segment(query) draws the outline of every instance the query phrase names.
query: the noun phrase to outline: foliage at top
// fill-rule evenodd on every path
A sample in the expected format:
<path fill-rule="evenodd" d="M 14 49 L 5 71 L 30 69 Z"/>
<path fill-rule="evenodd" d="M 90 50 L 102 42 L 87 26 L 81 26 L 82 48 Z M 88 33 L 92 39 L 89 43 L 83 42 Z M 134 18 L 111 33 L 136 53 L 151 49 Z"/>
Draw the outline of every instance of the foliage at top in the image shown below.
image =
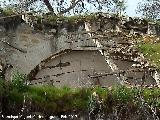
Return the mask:
<path fill-rule="evenodd" d="M 157 19 L 160 18 L 160 0 L 143 0 L 142 3 L 141 1 L 137 7 L 137 12 L 142 13 L 142 15 L 146 17 L 147 18 L 153 19 Z"/>
<path fill-rule="evenodd" d="M 13 9 L 17 10 L 17 12 L 38 11 L 36 12 L 41 13 L 45 11 L 49 11 L 53 14 L 58 15 L 62 15 L 68 13 L 72 14 L 81 13 L 91 12 L 95 11 L 94 9 L 99 10 L 108 11 L 117 13 L 121 14 L 126 8 L 126 0 L 25 0 L 21 1 L 17 0 L 4 0 L 1 4 L 1 6 L 9 7 Z M 91 7 L 92 9 L 90 9 Z"/>

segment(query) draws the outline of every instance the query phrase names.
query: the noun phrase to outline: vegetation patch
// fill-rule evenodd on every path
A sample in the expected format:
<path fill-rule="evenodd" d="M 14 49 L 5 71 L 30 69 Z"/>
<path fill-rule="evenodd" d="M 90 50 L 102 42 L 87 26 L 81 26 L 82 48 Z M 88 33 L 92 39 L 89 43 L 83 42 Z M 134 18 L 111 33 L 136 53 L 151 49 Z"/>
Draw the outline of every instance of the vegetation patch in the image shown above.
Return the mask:
<path fill-rule="evenodd" d="M 23 107 L 25 105 L 24 109 L 33 110 L 41 112 L 50 113 L 58 113 L 70 111 L 82 111 L 87 110 L 91 111 L 93 109 L 99 109 L 99 106 L 103 106 L 103 109 L 107 109 L 111 105 L 116 106 L 121 104 L 122 105 L 138 107 L 143 102 L 144 102 L 149 105 L 151 105 L 157 108 L 158 109 L 160 109 L 160 88 L 151 88 L 153 89 L 145 88 L 128 88 L 124 86 L 116 86 L 109 89 L 107 88 L 97 87 L 99 86 L 92 88 L 75 88 L 75 89 L 67 87 L 60 88 L 52 86 L 27 86 L 24 81 L 26 80 L 26 79 L 25 75 L 18 73 L 15 74 L 13 78 L 12 82 L 5 82 L 1 80 L 0 83 L 0 96 L 2 99 L 5 98 L 5 101 L 1 101 L 1 104 L 6 105 L 8 106 L 2 106 L 2 109 L 4 113 L 8 110 L 10 112 L 6 112 L 9 113 L 17 111 L 17 112 L 20 111 Z"/>
<path fill-rule="evenodd" d="M 95 14 L 86 15 L 82 15 L 68 16 L 61 16 L 46 14 L 45 14 L 41 16 L 36 16 L 30 15 L 30 17 L 31 17 L 34 24 L 34 27 L 37 29 L 42 30 L 44 26 L 46 30 L 48 28 L 53 28 L 57 29 L 57 26 L 62 27 L 60 26 L 65 26 L 69 29 L 73 31 L 75 31 L 73 30 L 77 28 L 75 27 L 79 27 L 77 26 L 82 24 L 80 23 L 83 23 L 85 21 L 92 21 L 96 19 Z"/>
<path fill-rule="evenodd" d="M 152 64 L 159 68 L 160 68 L 160 43 L 140 43 L 142 44 L 138 45 L 138 48 L 145 56 L 147 58 L 151 61 Z"/>
<path fill-rule="evenodd" d="M 3 8 L 5 9 L 0 9 L 0 13 L 5 16 L 15 15 L 16 14 L 13 10 L 12 8 Z"/>

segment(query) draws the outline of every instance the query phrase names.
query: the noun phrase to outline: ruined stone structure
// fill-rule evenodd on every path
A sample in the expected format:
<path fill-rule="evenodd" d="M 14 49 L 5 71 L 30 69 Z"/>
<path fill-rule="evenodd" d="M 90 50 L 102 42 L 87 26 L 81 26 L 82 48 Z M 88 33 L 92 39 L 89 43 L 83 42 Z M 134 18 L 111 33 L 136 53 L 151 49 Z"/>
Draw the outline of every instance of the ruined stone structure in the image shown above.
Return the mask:
<path fill-rule="evenodd" d="M 12 75 L 17 71 L 21 72 L 27 75 L 30 81 L 30 84 L 49 84 L 57 86 L 85 87 L 96 85 L 100 85 L 105 87 L 120 84 L 128 84 L 135 85 L 139 84 L 148 85 L 157 85 L 157 81 L 153 78 L 154 70 L 152 67 L 138 51 L 133 47 L 137 41 L 135 40 L 138 35 L 145 34 L 154 34 L 158 35 L 157 29 L 152 28 L 150 24 L 144 20 L 131 20 L 131 17 L 127 22 L 127 19 L 121 19 L 105 14 L 96 14 L 96 20 L 92 21 L 82 21 L 77 23 L 74 28 L 70 28 L 70 23 L 61 24 L 57 26 L 50 26 L 51 28 L 40 30 L 35 30 L 39 24 L 33 22 L 28 19 L 29 17 L 22 16 L 24 21 L 17 24 L 13 27 L 7 27 L 1 24 L 0 29 L 1 34 L 0 49 L 0 59 L 4 69 L 6 66 L 5 75 L 7 80 L 10 80 Z M 47 26 L 43 26 L 39 28 L 44 28 Z M 9 18 L 13 21 L 14 19 Z"/>
<path fill-rule="evenodd" d="M 94 85 L 99 85 L 108 86 L 115 85 L 118 83 L 117 79 L 115 75 L 106 76 L 102 78 L 90 78 L 90 75 L 96 75 L 96 73 L 101 73 L 110 72 L 112 71 L 110 67 L 106 63 L 104 57 L 96 50 L 90 50 L 85 49 L 87 50 L 70 50 L 64 51 L 55 55 L 54 55 L 49 59 L 43 61 L 40 67 L 41 69 L 36 75 L 34 81 L 33 79 L 32 84 L 38 84 L 43 83 L 41 84 L 49 83 L 56 86 L 67 86 L 78 87 L 76 86 L 84 87 Z"/>

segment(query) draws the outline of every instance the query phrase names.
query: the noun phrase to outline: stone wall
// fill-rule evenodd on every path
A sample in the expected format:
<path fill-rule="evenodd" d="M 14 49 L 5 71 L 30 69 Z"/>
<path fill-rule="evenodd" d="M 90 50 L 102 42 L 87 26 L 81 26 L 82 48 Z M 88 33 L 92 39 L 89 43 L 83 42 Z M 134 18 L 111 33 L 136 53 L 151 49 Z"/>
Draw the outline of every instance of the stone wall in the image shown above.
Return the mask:
<path fill-rule="evenodd" d="M 105 13 L 96 13 L 95 16 L 96 16 L 96 20 L 90 22 L 93 31 L 108 31 L 113 30 L 119 32 L 124 32 L 132 34 L 144 34 L 155 35 L 159 36 L 159 32 L 160 28 L 159 30 L 160 25 L 153 22 L 148 22 L 147 20 L 138 18 L 124 17 L 112 15 Z"/>
<path fill-rule="evenodd" d="M 45 35 L 41 34 L 43 33 L 35 32 L 34 34 L 34 30 L 31 27 L 24 23 L 21 23 L 17 28 L 12 30 L 6 31 L 6 34 L 3 36 L 1 36 L 1 40 L 6 41 L 8 44 L 1 42 L 1 56 L 0 60 L 7 65 L 7 64 L 12 66 L 11 71 L 17 71 L 17 70 L 23 73 L 27 74 L 38 64 L 45 58 L 50 56 L 51 54 L 51 49 L 50 40 L 45 39 Z M 7 78 L 5 79 L 10 79 L 9 74 L 7 74 L 6 76 Z"/>
<path fill-rule="evenodd" d="M 67 49 L 73 49 L 78 47 L 82 47 L 91 46 L 91 47 L 95 46 L 93 42 L 92 41 L 88 39 L 88 35 L 86 34 L 78 34 L 82 32 L 83 32 L 84 28 L 83 29 L 83 24 L 79 26 L 75 32 L 70 32 L 70 31 L 66 26 L 62 26 L 58 31 L 59 31 L 57 36 L 56 31 L 58 30 L 54 28 L 52 29 L 47 29 L 43 31 L 40 31 L 36 30 L 32 27 L 27 24 L 22 22 L 15 28 L 6 29 L 5 26 L 0 26 L 1 30 L 0 31 L 1 35 L 0 39 L 6 42 L 7 44 L 3 43 L 2 41 L 0 45 L 1 47 L 1 51 L 0 53 L 1 57 L 0 59 L 2 64 L 13 66 L 7 70 L 6 79 L 10 79 L 11 74 L 17 70 L 25 74 L 28 74 L 33 69 L 43 60 L 49 57 L 53 54 L 59 51 L 61 51 Z"/>
<path fill-rule="evenodd" d="M 1 45 L 0 59 L 4 66 L 9 66 L 6 71 L 6 79 L 11 79 L 11 75 L 17 70 L 25 74 L 29 75 L 38 67 L 38 71 L 32 75 L 31 79 L 37 79 L 32 81 L 32 84 L 37 83 L 47 83 L 53 82 L 59 86 L 59 81 L 61 81 L 60 86 L 67 85 L 71 85 L 74 81 L 73 87 L 78 86 L 83 86 L 83 81 L 88 81 L 88 87 L 94 83 L 87 76 L 92 74 L 94 69 L 98 74 L 108 72 L 106 73 L 118 72 L 118 70 L 124 70 L 132 68 L 132 64 L 138 64 L 134 60 L 138 55 L 134 56 L 133 51 L 133 46 L 132 44 L 133 40 L 125 36 L 136 33 L 141 34 L 149 34 L 155 34 L 156 29 L 148 30 L 148 23 L 143 20 L 134 20 L 130 18 L 129 20 L 121 19 L 118 17 L 109 16 L 105 14 L 96 14 L 95 21 L 84 22 L 86 21 L 74 23 L 75 27 L 71 27 L 71 23 L 57 24 L 57 26 L 52 26 L 48 27 L 42 24 L 41 26 L 41 30 L 34 27 L 40 25 L 35 22 L 31 24 L 23 22 L 18 24 L 16 28 L 11 27 L 10 29 L 6 28 L 5 26 L 1 25 L 0 30 L 1 36 L 1 40 L 0 47 Z M 130 73 L 125 76 L 125 78 L 121 77 L 117 81 L 117 74 L 112 74 L 111 76 L 103 77 L 97 77 L 98 81 L 100 80 L 99 84 L 103 86 L 108 86 L 120 83 L 125 79 L 138 76 L 138 79 L 141 80 L 143 76 L 143 73 Z M 73 66 L 67 69 L 63 69 L 58 67 L 54 68 L 57 70 L 50 69 L 48 72 L 48 69 L 42 70 L 41 67 L 41 63 L 44 63 L 46 65 L 56 66 L 62 63 L 64 59 L 69 60 L 63 63 L 70 63 L 69 67 L 73 61 Z M 124 58 L 129 55 L 128 60 L 133 62 L 123 61 L 123 59 L 118 61 L 113 59 L 111 55 L 119 57 L 115 51 L 120 53 L 122 58 Z M 73 50 L 72 52 L 55 58 L 52 60 L 49 58 L 66 50 Z M 83 63 L 83 66 L 89 66 L 84 71 L 78 70 L 82 68 L 78 65 L 81 64 Z M 92 63 L 93 64 L 92 60 L 97 62 L 94 62 L 95 65 L 92 70 L 90 67 Z M 118 68 L 114 71 L 112 70 L 113 64 Z M 154 80 L 153 80 L 146 84 L 155 84 Z M 99 53 L 93 59 L 95 51 Z M 50 60 L 50 62 L 45 63 L 40 61 Z M 112 61 L 113 63 L 111 66 L 109 62 L 106 61 Z M 76 81 L 81 79 L 80 84 Z M 127 65 L 124 69 L 122 65 Z M 78 74 L 82 72 L 82 76 Z M 134 81 L 134 79 L 130 79 L 128 80 Z M 69 74 L 62 74 L 69 72 Z M 155 28 L 154 26 L 149 28 Z M 71 71 L 77 71 L 72 73 Z M 59 76 L 56 79 L 55 76 Z M 87 27 L 89 31 L 86 30 Z M 98 66 L 101 68 L 99 70 Z M 58 81 L 57 83 L 54 81 Z M 68 70 L 73 69 L 70 71 Z"/>
<path fill-rule="evenodd" d="M 41 68 L 37 74 L 36 75 L 34 80 L 31 80 L 31 84 L 48 84 L 57 86 L 61 86 L 80 87 L 88 87 L 93 85 L 110 86 L 119 84 L 119 83 L 115 75 L 108 76 L 100 78 L 90 78 L 90 76 L 95 75 L 96 75 L 96 73 L 102 73 L 108 72 L 108 73 L 112 71 L 111 69 L 105 61 L 104 56 L 101 55 L 99 51 L 95 50 L 82 50 L 80 51 L 69 51 L 69 52 L 53 57 L 55 56 L 51 57 L 54 59 L 46 60 L 49 62 L 43 61 L 43 62 L 40 67 Z"/>

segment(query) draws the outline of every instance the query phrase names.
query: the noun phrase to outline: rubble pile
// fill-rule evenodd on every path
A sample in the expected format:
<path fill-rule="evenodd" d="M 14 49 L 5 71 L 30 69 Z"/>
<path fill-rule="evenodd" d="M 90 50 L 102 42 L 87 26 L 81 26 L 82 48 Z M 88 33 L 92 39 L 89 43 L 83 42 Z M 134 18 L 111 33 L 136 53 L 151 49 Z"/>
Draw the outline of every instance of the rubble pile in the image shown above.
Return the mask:
<path fill-rule="evenodd" d="M 122 82 L 122 83 L 126 84 L 126 83 L 132 86 L 142 85 L 143 86 L 157 86 L 154 76 L 156 69 L 157 71 L 156 67 L 151 64 L 136 47 L 139 42 L 144 42 L 143 36 L 149 36 L 148 34 L 148 22 L 144 20 L 136 19 L 131 19 L 131 18 L 127 21 L 124 22 L 123 19 L 114 19 L 110 17 L 110 18 L 114 21 L 110 22 L 109 21 L 104 14 L 100 14 L 98 22 L 96 21 L 92 23 L 90 23 L 90 27 L 91 31 L 98 31 L 91 35 L 96 36 L 101 36 L 101 39 L 95 39 L 97 40 L 99 45 L 104 48 L 102 52 L 103 52 L 104 56 L 106 56 L 108 60 L 112 61 L 112 65 L 110 66 L 114 66 L 115 73 L 113 73 L 119 75 Z M 98 77 L 99 77 L 112 74 L 112 73 L 108 73 L 104 74 L 99 73 Z M 153 37 L 157 38 L 155 32 L 154 33 Z M 157 42 L 156 40 L 153 42 Z M 141 81 L 145 81 L 144 83 Z"/>

